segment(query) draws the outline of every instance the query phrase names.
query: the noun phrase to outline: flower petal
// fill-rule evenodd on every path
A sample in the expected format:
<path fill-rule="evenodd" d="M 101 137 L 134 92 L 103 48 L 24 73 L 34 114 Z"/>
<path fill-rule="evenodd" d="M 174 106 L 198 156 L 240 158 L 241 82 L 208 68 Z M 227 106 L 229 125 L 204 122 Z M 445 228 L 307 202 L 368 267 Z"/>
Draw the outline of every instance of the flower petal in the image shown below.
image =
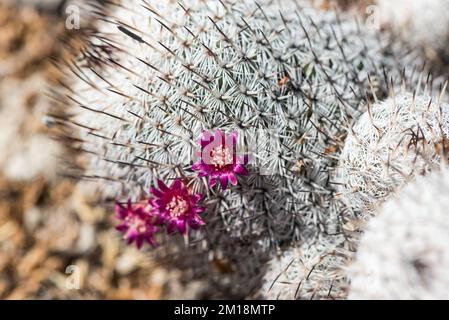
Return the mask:
<path fill-rule="evenodd" d="M 177 226 L 176 222 L 172 221 L 170 221 L 167 225 L 167 230 L 168 234 L 171 234 L 175 232 Z"/>
<path fill-rule="evenodd" d="M 198 215 L 195 215 L 193 219 L 194 219 L 194 223 L 200 226 L 205 225 L 205 223 L 203 219 Z"/>
<path fill-rule="evenodd" d="M 248 172 L 244 166 L 240 164 L 237 164 L 234 168 L 234 172 L 240 175 L 248 175 Z"/>
<path fill-rule="evenodd" d="M 226 189 L 228 184 L 228 175 L 226 174 L 222 174 L 220 177 L 220 183 L 223 189 Z"/>
<path fill-rule="evenodd" d="M 217 185 L 217 180 L 219 180 L 215 177 L 210 177 L 209 180 L 209 186 L 211 187 L 215 187 L 216 183 Z"/>
<path fill-rule="evenodd" d="M 155 196 L 159 198 L 161 198 L 163 195 L 163 193 L 159 190 L 153 187 L 151 187 L 150 190 L 151 193 Z"/>
<path fill-rule="evenodd" d="M 139 236 L 136 240 L 136 245 L 138 249 L 141 249 L 142 246 L 144 241 L 144 238 L 140 237 Z"/>
<path fill-rule="evenodd" d="M 171 189 L 178 190 L 180 190 L 183 186 L 183 181 L 182 183 L 181 179 L 175 179 L 171 187 Z"/>
<path fill-rule="evenodd" d="M 237 145 L 238 134 L 237 131 L 233 131 L 231 134 L 233 146 Z"/>
<path fill-rule="evenodd" d="M 163 192 L 165 192 L 169 190 L 169 189 L 163 181 L 158 179 L 157 182 L 159 189 Z"/>
<path fill-rule="evenodd" d="M 194 194 L 192 197 L 192 202 L 196 204 L 197 203 L 203 199 L 204 197 L 204 195 L 202 194 Z"/>
<path fill-rule="evenodd" d="M 232 172 L 228 174 L 228 179 L 232 185 L 235 185 L 233 186 L 237 185 L 238 181 L 235 175 L 234 176 L 234 172 L 233 174 Z"/>
<path fill-rule="evenodd" d="M 116 225 L 115 229 L 121 232 L 125 232 L 130 228 L 125 224 L 121 224 L 117 226 Z"/>
<path fill-rule="evenodd" d="M 176 223 L 178 229 L 181 234 L 185 234 L 187 230 L 186 221 L 184 220 L 178 220 Z"/>
<path fill-rule="evenodd" d="M 207 208 L 201 207 L 197 207 L 193 209 L 193 212 L 197 214 L 200 213 L 204 212 L 206 209 Z"/>

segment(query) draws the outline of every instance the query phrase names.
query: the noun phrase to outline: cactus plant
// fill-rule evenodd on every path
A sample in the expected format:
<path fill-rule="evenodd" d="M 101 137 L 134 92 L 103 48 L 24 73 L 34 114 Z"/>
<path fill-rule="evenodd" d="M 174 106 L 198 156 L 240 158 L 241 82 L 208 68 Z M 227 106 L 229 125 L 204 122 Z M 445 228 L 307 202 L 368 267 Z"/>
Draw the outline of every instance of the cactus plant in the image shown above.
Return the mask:
<path fill-rule="evenodd" d="M 348 284 L 345 267 L 352 256 L 353 252 L 341 245 L 337 246 L 335 239 L 329 238 L 316 243 L 305 243 L 297 247 L 293 247 L 285 251 L 279 256 L 271 259 L 268 266 L 262 282 L 262 286 L 258 292 L 261 297 L 272 300 L 294 300 L 298 299 L 302 300 L 321 299 L 345 299 L 347 295 L 347 290 Z"/>
<path fill-rule="evenodd" d="M 449 295 L 449 261 L 448 214 L 449 198 L 445 195 L 449 185 L 449 170 L 443 167 L 442 171 L 435 171 L 430 176 L 420 177 L 408 185 L 396 196 L 387 201 L 379 211 L 378 215 L 369 222 L 366 232 L 362 237 L 355 260 L 349 268 L 349 275 L 351 281 L 349 299 L 447 299 Z"/>
<path fill-rule="evenodd" d="M 447 45 L 449 38 L 449 30 L 447 26 L 449 23 L 449 0 L 416 0 L 412 1 L 402 0 L 393 1 L 385 0 L 377 0 L 377 5 L 379 9 L 378 15 L 383 25 L 390 27 L 391 31 L 399 36 L 404 42 L 421 49 L 426 57 L 435 65 L 433 72 L 442 72 L 447 74 L 448 69 L 446 67 L 449 57 L 449 46 Z"/>
<path fill-rule="evenodd" d="M 387 99 L 373 104 L 365 114 L 355 124 L 346 141 L 341 155 L 338 174 L 343 199 L 355 209 L 368 213 L 400 187 L 413 179 L 418 175 L 424 175 L 440 163 L 441 159 L 445 157 L 449 132 L 449 105 L 443 102 L 443 96 L 432 98 L 425 94 L 419 95 L 403 92 Z"/>
<path fill-rule="evenodd" d="M 197 230 L 187 229 L 183 238 L 160 235 L 162 245 L 168 237 L 190 244 L 188 254 L 183 247 L 164 245 L 160 251 L 181 254 L 189 267 L 206 267 L 208 276 L 210 263 L 251 276 L 262 268 L 257 264 L 279 247 L 297 241 L 312 241 L 322 234 L 340 234 L 345 211 L 334 198 L 334 187 L 330 178 L 349 124 L 364 111 L 365 96 L 385 97 L 387 79 L 401 77 L 398 59 L 406 59 L 406 54 L 392 51 L 373 34 L 363 29 L 351 18 L 298 5 L 296 1 L 263 1 L 259 4 L 252 1 L 184 1 L 178 4 L 134 0 L 119 5 L 114 13 L 104 17 L 105 23 L 92 39 L 93 43 L 106 45 L 110 49 L 97 56 L 104 69 L 99 71 L 95 64 L 79 62 L 72 68 L 80 79 L 78 85 L 70 87 L 66 97 L 76 108 L 66 111 L 57 110 L 52 114 L 72 148 L 89 155 L 83 178 L 95 182 L 105 199 L 120 201 L 118 207 L 125 211 L 124 203 L 131 199 L 130 216 L 135 216 L 133 205 L 146 201 L 150 208 L 156 194 L 150 190 L 159 180 L 168 185 L 179 178 L 191 194 L 204 194 L 201 206 L 207 210 L 199 216 L 206 224 Z M 204 163 L 191 156 L 209 146 L 203 138 L 219 131 L 214 143 L 233 135 L 231 148 L 224 144 L 211 151 L 214 163 Z M 181 211 L 168 210 L 170 216 L 184 215 L 188 210 Z M 154 219 L 154 225 L 164 226 L 164 219 Z M 238 164 L 225 162 L 248 159 Z M 229 281 L 219 274 L 219 281 Z M 244 291 L 252 287 L 244 283 Z M 251 253 L 251 262 L 245 259 Z"/>

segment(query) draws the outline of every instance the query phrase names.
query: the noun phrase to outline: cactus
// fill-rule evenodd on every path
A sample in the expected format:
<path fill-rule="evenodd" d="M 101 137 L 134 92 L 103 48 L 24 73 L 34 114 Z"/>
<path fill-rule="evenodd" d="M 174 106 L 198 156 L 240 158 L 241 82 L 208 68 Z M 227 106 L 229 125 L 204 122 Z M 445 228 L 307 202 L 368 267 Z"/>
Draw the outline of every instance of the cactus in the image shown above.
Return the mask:
<path fill-rule="evenodd" d="M 317 243 L 305 243 L 300 246 L 291 248 L 285 251 L 279 256 L 272 259 L 268 264 L 267 270 L 262 281 L 262 286 L 258 293 L 261 297 L 273 300 L 279 299 L 284 300 L 300 299 L 300 300 L 323 299 L 345 299 L 347 294 L 347 289 L 348 285 L 345 267 L 352 255 L 352 251 L 340 244 L 337 247 L 335 239 L 329 237 Z"/>
<path fill-rule="evenodd" d="M 443 95 L 433 99 L 426 94 L 420 95 L 403 92 L 371 106 L 367 112 L 360 117 L 347 138 L 341 155 L 337 179 L 341 183 L 340 187 L 343 199 L 355 209 L 367 213 L 372 211 L 396 190 L 419 175 L 424 175 L 440 163 L 441 159 L 445 157 L 449 132 L 449 105 L 443 102 Z"/>
<path fill-rule="evenodd" d="M 355 261 L 349 268 L 349 275 L 351 282 L 349 294 L 349 299 L 447 299 L 449 294 L 449 232 L 448 213 L 449 199 L 446 195 L 449 185 L 449 170 L 443 167 L 442 171 L 435 171 L 430 176 L 420 177 L 402 189 L 400 193 L 386 202 L 377 215 L 368 224 L 367 230 L 361 239 Z"/>
<path fill-rule="evenodd" d="M 69 111 L 57 110 L 52 114 L 72 148 L 88 155 L 82 177 L 95 183 L 106 200 L 119 200 L 122 211 L 128 198 L 134 203 L 150 200 L 156 193 L 150 190 L 160 180 L 168 185 L 179 178 L 192 194 L 203 194 L 201 219 L 206 223 L 198 229 L 179 229 L 185 237 L 160 235 L 161 252 L 182 256 L 181 261 L 193 269 L 206 268 L 205 275 L 215 275 L 219 282 L 233 283 L 224 276 L 210 271 L 210 264 L 221 270 L 238 271 L 244 278 L 256 276 L 263 269 L 260 265 L 276 248 L 297 241 L 312 241 L 324 234 L 340 234 L 345 210 L 334 200 L 334 187 L 330 178 L 349 124 L 363 112 L 365 95 L 383 97 L 386 93 L 385 79 L 400 78 L 398 58 L 405 59 L 407 54 L 391 51 L 374 35 L 366 31 L 350 18 L 297 5 L 287 1 L 262 1 L 260 5 L 252 1 L 185 1 L 179 4 L 133 0 L 118 6 L 114 13 L 104 17 L 105 23 L 90 41 L 110 47 L 97 57 L 104 69 L 99 71 L 95 63 L 84 64 L 83 58 L 74 68 L 81 82 L 69 88 L 66 99 L 77 106 Z M 224 144 L 218 150 L 218 171 L 192 159 L 192 155 L 203 147 L 204 134 L 220 131 L 223 139 L 236 133 L 232 150 L 249 160 L 225 170 L 220 161 L 228 158 Z M 171 234 L 165 220 L 155 217 L 154 223 Z M 245 282 L 233 288 L 241 293 L 252 288 Z M 166 244 L 167 238 L 172 243 L 187 241 L 188 247 Z M 130 206 L 129 216 L 136 216 Z"/>

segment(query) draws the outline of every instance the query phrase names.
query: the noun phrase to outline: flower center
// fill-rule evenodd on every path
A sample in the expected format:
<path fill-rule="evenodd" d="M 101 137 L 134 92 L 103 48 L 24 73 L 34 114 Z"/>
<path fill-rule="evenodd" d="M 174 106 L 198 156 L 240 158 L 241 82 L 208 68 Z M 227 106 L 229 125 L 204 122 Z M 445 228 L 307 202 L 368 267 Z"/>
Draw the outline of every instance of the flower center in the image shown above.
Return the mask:
<path fill-rule="evenodd" d="M 169 212 L 170 210 L 170 215 L 174 217 L 179 217 L 183 215 L 188 211 L 189 207 L 189 205 L 187 201 L 183 198 L 179 196 L 174 196 L 168 204 L 167 204 L 166 208 Z"/>
<path fill-rule="evenodd" d="M 211 151 L 211 158 L 210 160 L 211 164 L 218 168 L 221 168 L 225 166 L 233 163 L 233 155 L 231 151 L 227 148 L 222 146 L 214 148 Z"/>
<path fill-rule="evenodd" d="M 127 224 L 128 222 L 129 229 L 128 233 L 131 232 L 133 231 L 131 230 L 135 230 L 139 233 L 145 233 L 147 229 L 146 223 L 144 220 L 137 216 L 129 216 L 126 218 Z"/>

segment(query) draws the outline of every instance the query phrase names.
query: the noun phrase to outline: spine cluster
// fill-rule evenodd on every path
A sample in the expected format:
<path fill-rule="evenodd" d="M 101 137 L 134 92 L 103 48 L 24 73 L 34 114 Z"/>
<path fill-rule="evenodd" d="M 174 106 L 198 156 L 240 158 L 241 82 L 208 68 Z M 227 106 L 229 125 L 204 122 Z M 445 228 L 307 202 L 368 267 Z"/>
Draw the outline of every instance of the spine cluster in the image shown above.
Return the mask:
<path fill-rule="evenodd" d="M 425 94 L 399 93 L 384 101 L 374 103 L 360 118 L 353 127 L 345 143 L 340 159 L 338 175 L 341 183 L 341 192 L 346 202 L 356 209 L 367 212 L 373 209 L 402 186 L 417 176 L 424 175 L 440 164 L 447 154 L 449 127 L 449 105 L 441 101 L 442 97 L 433 98 Z"/>

